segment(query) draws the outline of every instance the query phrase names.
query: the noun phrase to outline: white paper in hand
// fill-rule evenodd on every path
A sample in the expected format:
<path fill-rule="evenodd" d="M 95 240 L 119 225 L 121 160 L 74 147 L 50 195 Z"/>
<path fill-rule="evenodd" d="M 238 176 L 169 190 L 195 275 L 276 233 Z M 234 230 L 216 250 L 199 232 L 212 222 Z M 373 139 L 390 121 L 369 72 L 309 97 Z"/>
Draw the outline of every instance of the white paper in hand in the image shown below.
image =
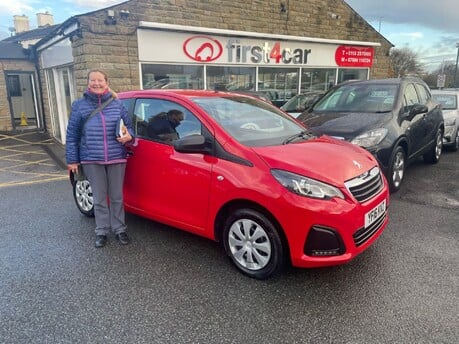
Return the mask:
<path fill-rule="evenodd" d="M 127 129 L 122 118 L 121 117 L 117 124 L 116 132 L 118 137 L 122 137 L 126 135 L 127 131 Z"/>

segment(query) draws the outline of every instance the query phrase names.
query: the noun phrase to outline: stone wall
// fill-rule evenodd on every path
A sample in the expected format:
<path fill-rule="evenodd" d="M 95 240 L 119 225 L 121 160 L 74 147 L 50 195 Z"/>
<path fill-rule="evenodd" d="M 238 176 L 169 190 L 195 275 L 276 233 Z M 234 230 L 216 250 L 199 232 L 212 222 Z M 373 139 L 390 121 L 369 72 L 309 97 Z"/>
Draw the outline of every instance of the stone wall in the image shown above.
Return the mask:
<path fill-rule="evenodd" d="M 392 45 L 350 7 L 343 0 L 283 0 L 279 1 L 245 0 L 133 0 L 110 8 L 115 14 L 115 23 L 107 21 L 107 9 L 80 16 L 81 36 L 73 38 L 73 50 L 75 61 L 75 75 L 79 97 L 87 85 L 86 78 L 88 69 L 101 68 L 109 74 L 111 87 L 116 91 L 140 88 L 138 52 L 136 30 L 139 21 L 145 21 L 212 28 L 276 34 L 381 43 L 381 47 L 376 47 L 374 63 L 370 76 L 372 78 L 382 78 L 390 76 L 389 51 Z M 128 18 L 121 18 L 120 10 L 129 11 Z"/>

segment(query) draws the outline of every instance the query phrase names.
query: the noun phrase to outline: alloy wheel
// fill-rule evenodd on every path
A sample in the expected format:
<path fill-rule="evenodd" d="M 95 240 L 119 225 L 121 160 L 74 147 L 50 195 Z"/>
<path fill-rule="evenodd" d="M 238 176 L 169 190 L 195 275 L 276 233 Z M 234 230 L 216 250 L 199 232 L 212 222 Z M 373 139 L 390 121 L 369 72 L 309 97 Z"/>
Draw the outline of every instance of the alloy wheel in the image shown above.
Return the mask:
<path fill-rule="evenodd" d="M 78 208 L 84 215 L 89 216 L 93 216 L 94 212 L 94 204 L 92 191 L 91 186 L 88 180 L 83 180 L 79 181 L 74 181 L 74 197 L 76 204 Z"/>
<path fill-rule="evenodd" d="M 397 190 L 400 186 L 404 176 L 405 166 L 405 159 L 404 154 L 402 150 L 398 150 L 394 158 L 392 170 L 392 183 Z"/>
<path fill-rule="evenodd" d="M 443 143 L 443 136 L 441 130 L 437 135 L 436 139 L 435 156 L 436 160 L 438 161 L 440 158 L 442 151 Z"/>

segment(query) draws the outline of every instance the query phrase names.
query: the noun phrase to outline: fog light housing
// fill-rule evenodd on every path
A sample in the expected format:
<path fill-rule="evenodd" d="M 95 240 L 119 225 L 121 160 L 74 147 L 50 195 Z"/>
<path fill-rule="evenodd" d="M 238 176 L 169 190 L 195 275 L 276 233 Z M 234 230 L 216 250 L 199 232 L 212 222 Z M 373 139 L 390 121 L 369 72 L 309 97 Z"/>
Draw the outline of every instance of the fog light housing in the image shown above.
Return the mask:
<path fill-rule="evenodd" d="M 304 251 L 306 255 L 311 256 L 335 256 L 343 254 L 345 250 L 343 242 L 339 234 L 334 230 L 329 228 L 318 226 L 313 226 L 309 232 L 305 245 Z"/>

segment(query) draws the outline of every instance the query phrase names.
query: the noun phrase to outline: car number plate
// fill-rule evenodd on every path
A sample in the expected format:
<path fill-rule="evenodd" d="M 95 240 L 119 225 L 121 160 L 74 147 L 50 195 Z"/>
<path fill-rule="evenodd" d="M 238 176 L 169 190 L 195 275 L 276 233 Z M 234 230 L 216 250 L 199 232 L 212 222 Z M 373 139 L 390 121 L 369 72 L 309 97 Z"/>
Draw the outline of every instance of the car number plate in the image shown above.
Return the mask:
<path fill-rule="evenodd" d="M 383 200 L 383 201 L 371 210 L 365 214 L 365 228 L 366 228 L 372 224 L 381 216 L 385 213 L 386 209 L 386 200 Z"/>

